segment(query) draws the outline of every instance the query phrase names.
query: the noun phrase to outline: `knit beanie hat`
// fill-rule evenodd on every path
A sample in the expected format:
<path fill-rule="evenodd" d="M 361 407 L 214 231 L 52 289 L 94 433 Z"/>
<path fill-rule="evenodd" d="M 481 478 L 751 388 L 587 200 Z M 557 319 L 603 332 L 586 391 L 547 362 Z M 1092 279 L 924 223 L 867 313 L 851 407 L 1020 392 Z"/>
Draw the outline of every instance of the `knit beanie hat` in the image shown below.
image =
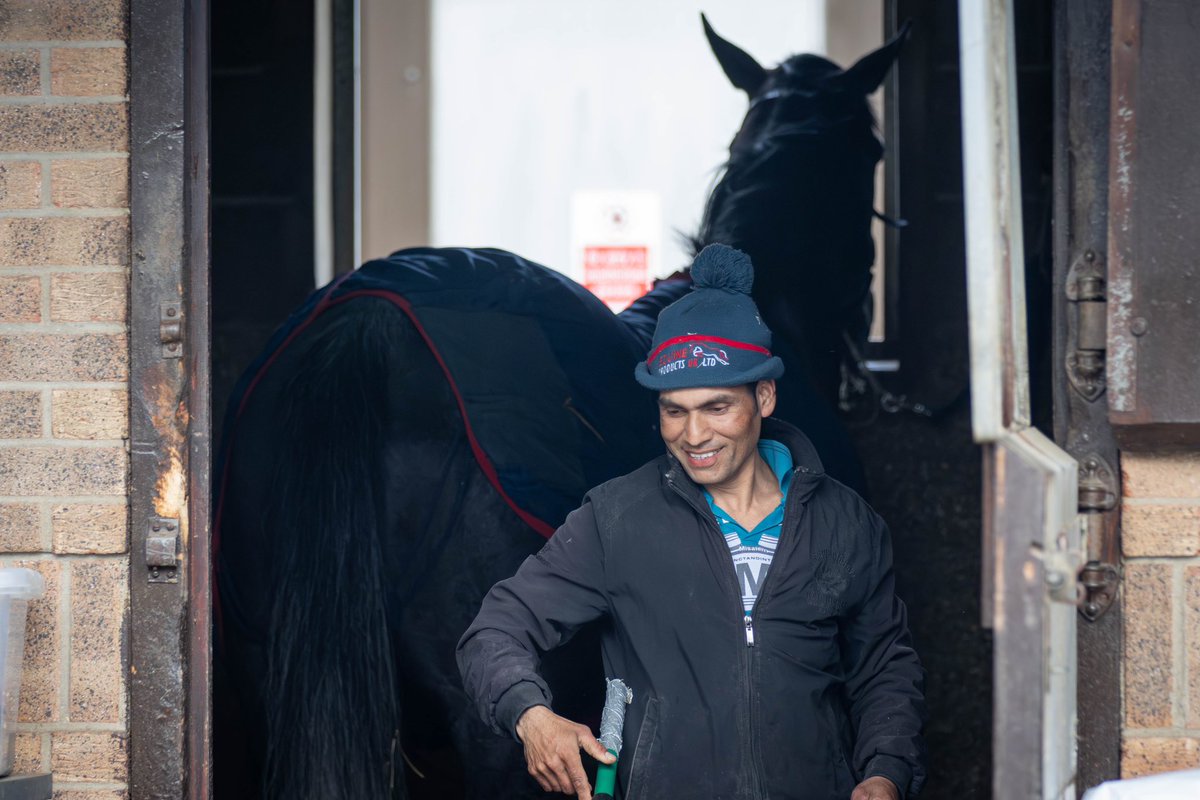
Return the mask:
<path fill-rule="evenodd" d="M 635 378 L 644 387 L 660 392 L 688 388 L 733 386 L 780 377 L 784 371 L 783 361 L 770 353 L 771 335 L 750 295 L 753 283 L 753 265 L 745 253 L 725 245 L 713 244 L 704 248 L 690 267 L 694 290 L 668 306 L 660 313 L 647 359 L 635 366 Z"/>

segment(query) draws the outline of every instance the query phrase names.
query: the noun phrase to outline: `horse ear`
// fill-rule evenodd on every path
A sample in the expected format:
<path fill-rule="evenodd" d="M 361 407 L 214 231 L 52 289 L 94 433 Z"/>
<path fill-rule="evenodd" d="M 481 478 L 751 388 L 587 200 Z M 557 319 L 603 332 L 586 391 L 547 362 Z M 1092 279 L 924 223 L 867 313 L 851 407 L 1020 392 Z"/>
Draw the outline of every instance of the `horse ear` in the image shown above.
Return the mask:
<path fill-rule="evenodd" d="M 897 33 L 886 43 L 876 50 L 864 56 L 851 67 L 830 80 L 839 88 L 865 95 L 869 94 L 879 87 L 891 66 L 898 57 L 903 44 L 908 37 L 912 24 L 912 20 L 906 20 Z"/>
<path fill-rule="evenodd" d="M 709 23 L 705 15 L 701 13 L 702 22 L 706 36 L 715 55 L 723 70 L 734 86 L 752 95 L 760 88 L 766 78 L 767 72 L 753 57 L 738 47 L 719 36 Z"/>

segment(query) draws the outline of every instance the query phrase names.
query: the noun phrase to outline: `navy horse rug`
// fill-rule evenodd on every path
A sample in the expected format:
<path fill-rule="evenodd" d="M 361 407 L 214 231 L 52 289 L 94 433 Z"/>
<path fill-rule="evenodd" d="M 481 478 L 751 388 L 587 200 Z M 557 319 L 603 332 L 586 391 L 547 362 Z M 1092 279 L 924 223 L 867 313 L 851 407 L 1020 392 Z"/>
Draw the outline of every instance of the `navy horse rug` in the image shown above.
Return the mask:
<path fill-rule="evenodd" d="M 594 485 L 629 471 L 662 452 L 653 395 L 635 384 L 632 367 L 645 357 L 658 311 L 691 289 L 689 280 L 665 281 L 621 314 L 614 314 L 590 292 L 559 273 L 500 249 L 414 248 L 372 261 L 315 292 L 276 332 L 236 386 L 225 420 L 226 452 L 238 420 L 257 384 L 293 341 L 331 309 L 364 298 L 382 298 L 408 317 L 434 356 L 454 394 L 472 452 L 489 481 L 518 516 L 547 538 Z M 224 452 L 220 469 L 222 477 L 229 454 Z M 223 503 L 217 498 L 218 527 Z"/>

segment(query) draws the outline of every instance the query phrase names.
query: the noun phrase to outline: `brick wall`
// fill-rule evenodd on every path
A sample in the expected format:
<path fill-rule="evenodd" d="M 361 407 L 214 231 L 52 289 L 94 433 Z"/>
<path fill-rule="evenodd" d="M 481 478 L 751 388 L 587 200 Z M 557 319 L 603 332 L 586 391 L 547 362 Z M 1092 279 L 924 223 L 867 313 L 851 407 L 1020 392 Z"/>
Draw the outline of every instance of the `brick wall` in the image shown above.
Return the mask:
<path fill-rule="evenodd" d="M 1200 454 L 1160 455 L 1122 453 L 1123 491 L 1123 547 L 1125 559 L 1125 629 L 1124 684 L 1125 714 L 1121 773 L 1126 777 L 1177 769 L 1200 767 Z"/>
<path fill-rule="evenodd" d="M 127 487 L 127 389 L 128 175 L 126 9 L 123 0 L 0 0 L 0 563 L 37 568 L 47 580 L 46 598 L 31 604 L 18 726 L 17 771 L 54 771 L 57 799 L 113 800 L 127 795 L 126 629 L 128 624 Z"/>

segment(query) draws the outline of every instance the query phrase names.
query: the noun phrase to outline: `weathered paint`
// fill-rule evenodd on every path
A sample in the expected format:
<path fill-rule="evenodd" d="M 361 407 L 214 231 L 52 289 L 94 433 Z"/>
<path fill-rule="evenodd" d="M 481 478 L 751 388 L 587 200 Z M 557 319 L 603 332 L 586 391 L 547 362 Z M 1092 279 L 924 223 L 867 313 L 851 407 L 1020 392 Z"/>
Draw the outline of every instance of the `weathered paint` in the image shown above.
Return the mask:
<path fill-rule="evenodd" d="M 1195 104 L 1191 102 L 1200 56 L 1195 46 L 1200 27 L 1193 4 L 1118 0 L 1113 3 L 1109 213 L 1108 247 L 1110 252 L 1108 359 L 1109 407 L 1116 436 L 1123 445 L 1134 449 L 1200 447 L 1200 351 L 1194 344 L 1200 333 L 1200 290 L 1195 279 L 1195 253 L 1200 250 L 1200 230 L 1191 222 L 1200 210 L 1195 187 L 1200 180 L 1200 163 L 1194 158 L 1194 132 L 1198 118 Z"/>
<path fill-rule="evenodd" d="M 207 590 L 208 404 L 207 195 L 207 68 L 202 66 L 207 56 L 207 5 L 201 0 L 130 0 L 130 185 L 133 268 L 130 290 L 131 555 L 130 560 L 130 796 L 135 797 L 208 797 L 208 607 Z M 179 520 L 178 582 L 150 582 L 145 543 L 154 518 Z M 181 358 L 164 353 L 161 328 L 164 302 L 183 310 Z"/>

